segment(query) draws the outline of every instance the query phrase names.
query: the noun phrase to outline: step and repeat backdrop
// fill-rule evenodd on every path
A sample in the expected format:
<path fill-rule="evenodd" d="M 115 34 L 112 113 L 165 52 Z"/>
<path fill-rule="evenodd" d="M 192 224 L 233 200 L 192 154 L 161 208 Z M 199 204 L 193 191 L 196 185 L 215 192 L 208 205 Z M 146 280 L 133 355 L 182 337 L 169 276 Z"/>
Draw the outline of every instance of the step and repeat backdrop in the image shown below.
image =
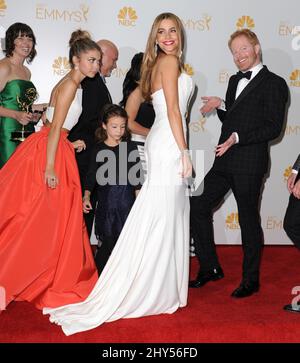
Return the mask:
<path fill-rule="evenodd" d="M 127 0 L 47 0 L 42 1 L 26 0 L 0 0 L 0 37 L 4 39 L 5 31 L 13 22 L 24 22 L 31 26 L 37 38 L 37 56 L 31 65 L 32 79 L 39 93 L 39 102 L 47 102 L 52 88 L 57 81 L 69 71 L 68 56 L 68 42 L 72 31 L 79 28 L 89 30 L 94 40 L 109 39 L 119 47 L 118 67 L 106 82 L 116 104 L 121 100 L 122 84 L 132 57 L 137 52 L 144 51 L 150 28 L 155 17 L 162 12 L 173 12 L 181 18 L 186 32 L 185 66 L 186 72 L 192 76 L 195 84 L 195 92 L 189 118 L 189 140 L 198 171 L 197 185 L 201 182 L 201 176 L 210 169 L 214 158 L 214 148 L 217 144 L 220 132 L 220 122 L 215 114 L 205 117 L 200 114 L 201 97 L 205 95 L 217 95 L 224 98 L 229 77 L 237 71 L 227 44 L 230 34 L 238 29 L 249 28 L 258 34 L 262 48 L 263 62 L 272 71 L 282 76 L 290 87 L 290 105 L 282 138 L 273 143 L 270 148 L 271 168 L 265 183 L 261 204 L 261 216 L 266 244 L 290 244 L 283 230 L 283 219 L 289 196 L 286 186 L 286 181 L 291 171 L 291 166 L 300 152 L 299 142 L 300 130 L 300 33 L 299 0 L 282 1 L 278 0 L 228 0 L 224 1 L 216 0 Z M 228 194 L 223 205 L 214 214 L 215 236 L 216 244 L 239 244 L 241 240 L 237 207 L 232 194 Z"/>

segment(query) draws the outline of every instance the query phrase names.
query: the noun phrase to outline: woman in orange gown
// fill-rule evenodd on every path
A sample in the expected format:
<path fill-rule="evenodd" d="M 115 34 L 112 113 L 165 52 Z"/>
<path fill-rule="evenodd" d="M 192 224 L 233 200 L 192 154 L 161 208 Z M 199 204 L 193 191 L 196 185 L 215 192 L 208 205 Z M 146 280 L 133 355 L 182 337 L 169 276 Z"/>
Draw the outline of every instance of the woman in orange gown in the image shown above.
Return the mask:
<path fill-rule="evenodd" d="M 98 45 L 91 40 L 87 32 L 79 30 L 73 32 L 70 41 L 70 57 L 71 71 L 52 90 L 50 102 L 46 112 L 47 121 L 40 131 L 28 137 L 18 148 L 0 171 L 0 287 L 4 288 L 7 306 L 12 300 L 32 302 L 39 310 L 46 306 L 55 307 L 84 300 L 90 292 L 97 280 L 98 276 L 83 218 L 81 188 L 74 150 L 81 151 L 85 146 L 81 140 L 72 143 L 67 140 L 68 131 L 75 125 L 81 112 L 82 90 L 79 83 L 86 77 L 94 77 L 99 70 L 99 64 L 101 60 L 101 51 Z"/>

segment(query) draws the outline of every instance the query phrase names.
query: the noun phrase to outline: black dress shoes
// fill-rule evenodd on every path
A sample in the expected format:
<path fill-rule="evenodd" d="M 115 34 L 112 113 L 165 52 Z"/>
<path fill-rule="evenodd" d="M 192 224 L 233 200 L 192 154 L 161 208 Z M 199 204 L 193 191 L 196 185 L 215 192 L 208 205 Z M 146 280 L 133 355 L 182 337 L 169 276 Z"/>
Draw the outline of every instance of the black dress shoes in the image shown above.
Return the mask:
<path fill-rule="evenodd" d="M 242 298 L 250 296 L 254 293 L 259 291 L 259 283 L 250 283 L 242 282 L 239 287 L 232 292 L 231 296 L 235 298 Z"/>
<path fill-rule="evenodd" d="M 295 304 L 289 304 L 284 306 L 283 309 L 287 311 L 293 312 L 300 313 L 300 306 L 299 302 Z"/>
<path fill-rule="evenodd" d="M 194 288 L 198 288 L 204 286 L 207 282 L 211 281 L 215 281 L 223 278 L 224 276 L 223 270 L 219 267 L 205 272 L 199 272 L 197 277 L 196 280 L 193 280 L 189 282 L 189 287 Z"/>

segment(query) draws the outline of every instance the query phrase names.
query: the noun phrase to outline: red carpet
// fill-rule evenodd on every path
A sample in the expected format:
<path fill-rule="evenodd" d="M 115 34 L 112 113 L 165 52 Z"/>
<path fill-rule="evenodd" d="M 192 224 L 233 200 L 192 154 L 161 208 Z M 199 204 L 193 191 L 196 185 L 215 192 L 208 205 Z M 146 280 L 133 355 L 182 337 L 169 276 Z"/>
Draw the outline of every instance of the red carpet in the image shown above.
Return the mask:
<path fill-rule="evenodd" d="M 93 330 L 68 337 L 64 335 L 59 327 L 49 322 L 47 317 L 28 303 L 19 302 L 10 304 L 7 309 L 0 314 L 0 342 L 99 342 L 103 343 L 166 342 L 182 343 L 187 342 L 195 343 L 206 342 L 300 342 L 300 314 L 287 312 L 282 310 L 283 305 L 290 303 L 293 297 L 290 292 L 294 286 L 300 285 L 300 253 L 292 246 L 265 247 L 262 260 L 261 291 L 246 299 L 236 300 L 229 296 L 232 291 L 240 283 L 242 251 L 240 246 L 219 246 L 218 251 L 225 276 L 223 280 L 209 283 L 201 289 L 190 289 L 189 294 L 188 306 L 171 315 L 164 315 L 133 319 L 127 319 L 105 324 Z M 192 258 L 191 269 L 193 277 L 198 269 L 196 258 Z"/>

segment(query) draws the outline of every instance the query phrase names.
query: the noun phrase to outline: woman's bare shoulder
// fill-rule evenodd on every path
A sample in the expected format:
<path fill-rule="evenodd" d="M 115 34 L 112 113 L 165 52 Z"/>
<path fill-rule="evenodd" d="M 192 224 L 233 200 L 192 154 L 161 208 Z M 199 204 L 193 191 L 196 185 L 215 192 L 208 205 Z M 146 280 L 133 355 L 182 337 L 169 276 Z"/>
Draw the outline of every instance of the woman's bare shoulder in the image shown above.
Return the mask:
<path fill-rule="evenodd" d="M 178 67 L 179 64 L 178 59 L 175 55 L 165 55 L 161 57 L 160 58 L 157 64 L 160 69 L 164 70 L 174 66 Z"/>
<path fill-rule="evenodd" d="M 65 79 L 57 84 L 54 89 L 55 91 L 65 95 L 72 94 L 76 91 L 77 87 L 77 85 L 75 81 L 71 78 L 66 77 Z"/>
<path fill-rule="evenodd" d="M 50 102 L 51 105 L 55 105 L 58 95 L 61 100 L 63 99 L 66 100 L 69 98 L 71 99 L 73 98 L 77 88 L 77 84 L 70 78 L 66 77 L 63 79 L 59 81 L 54 87 L 51 93 Z"/>
<path fill-rule="evenodd" d="M 11 66 L 7 58 L 4 58 L 0 60 L 0 70 L 1 78 L 4 77 L 8 77 L 11 72 Z"/>

